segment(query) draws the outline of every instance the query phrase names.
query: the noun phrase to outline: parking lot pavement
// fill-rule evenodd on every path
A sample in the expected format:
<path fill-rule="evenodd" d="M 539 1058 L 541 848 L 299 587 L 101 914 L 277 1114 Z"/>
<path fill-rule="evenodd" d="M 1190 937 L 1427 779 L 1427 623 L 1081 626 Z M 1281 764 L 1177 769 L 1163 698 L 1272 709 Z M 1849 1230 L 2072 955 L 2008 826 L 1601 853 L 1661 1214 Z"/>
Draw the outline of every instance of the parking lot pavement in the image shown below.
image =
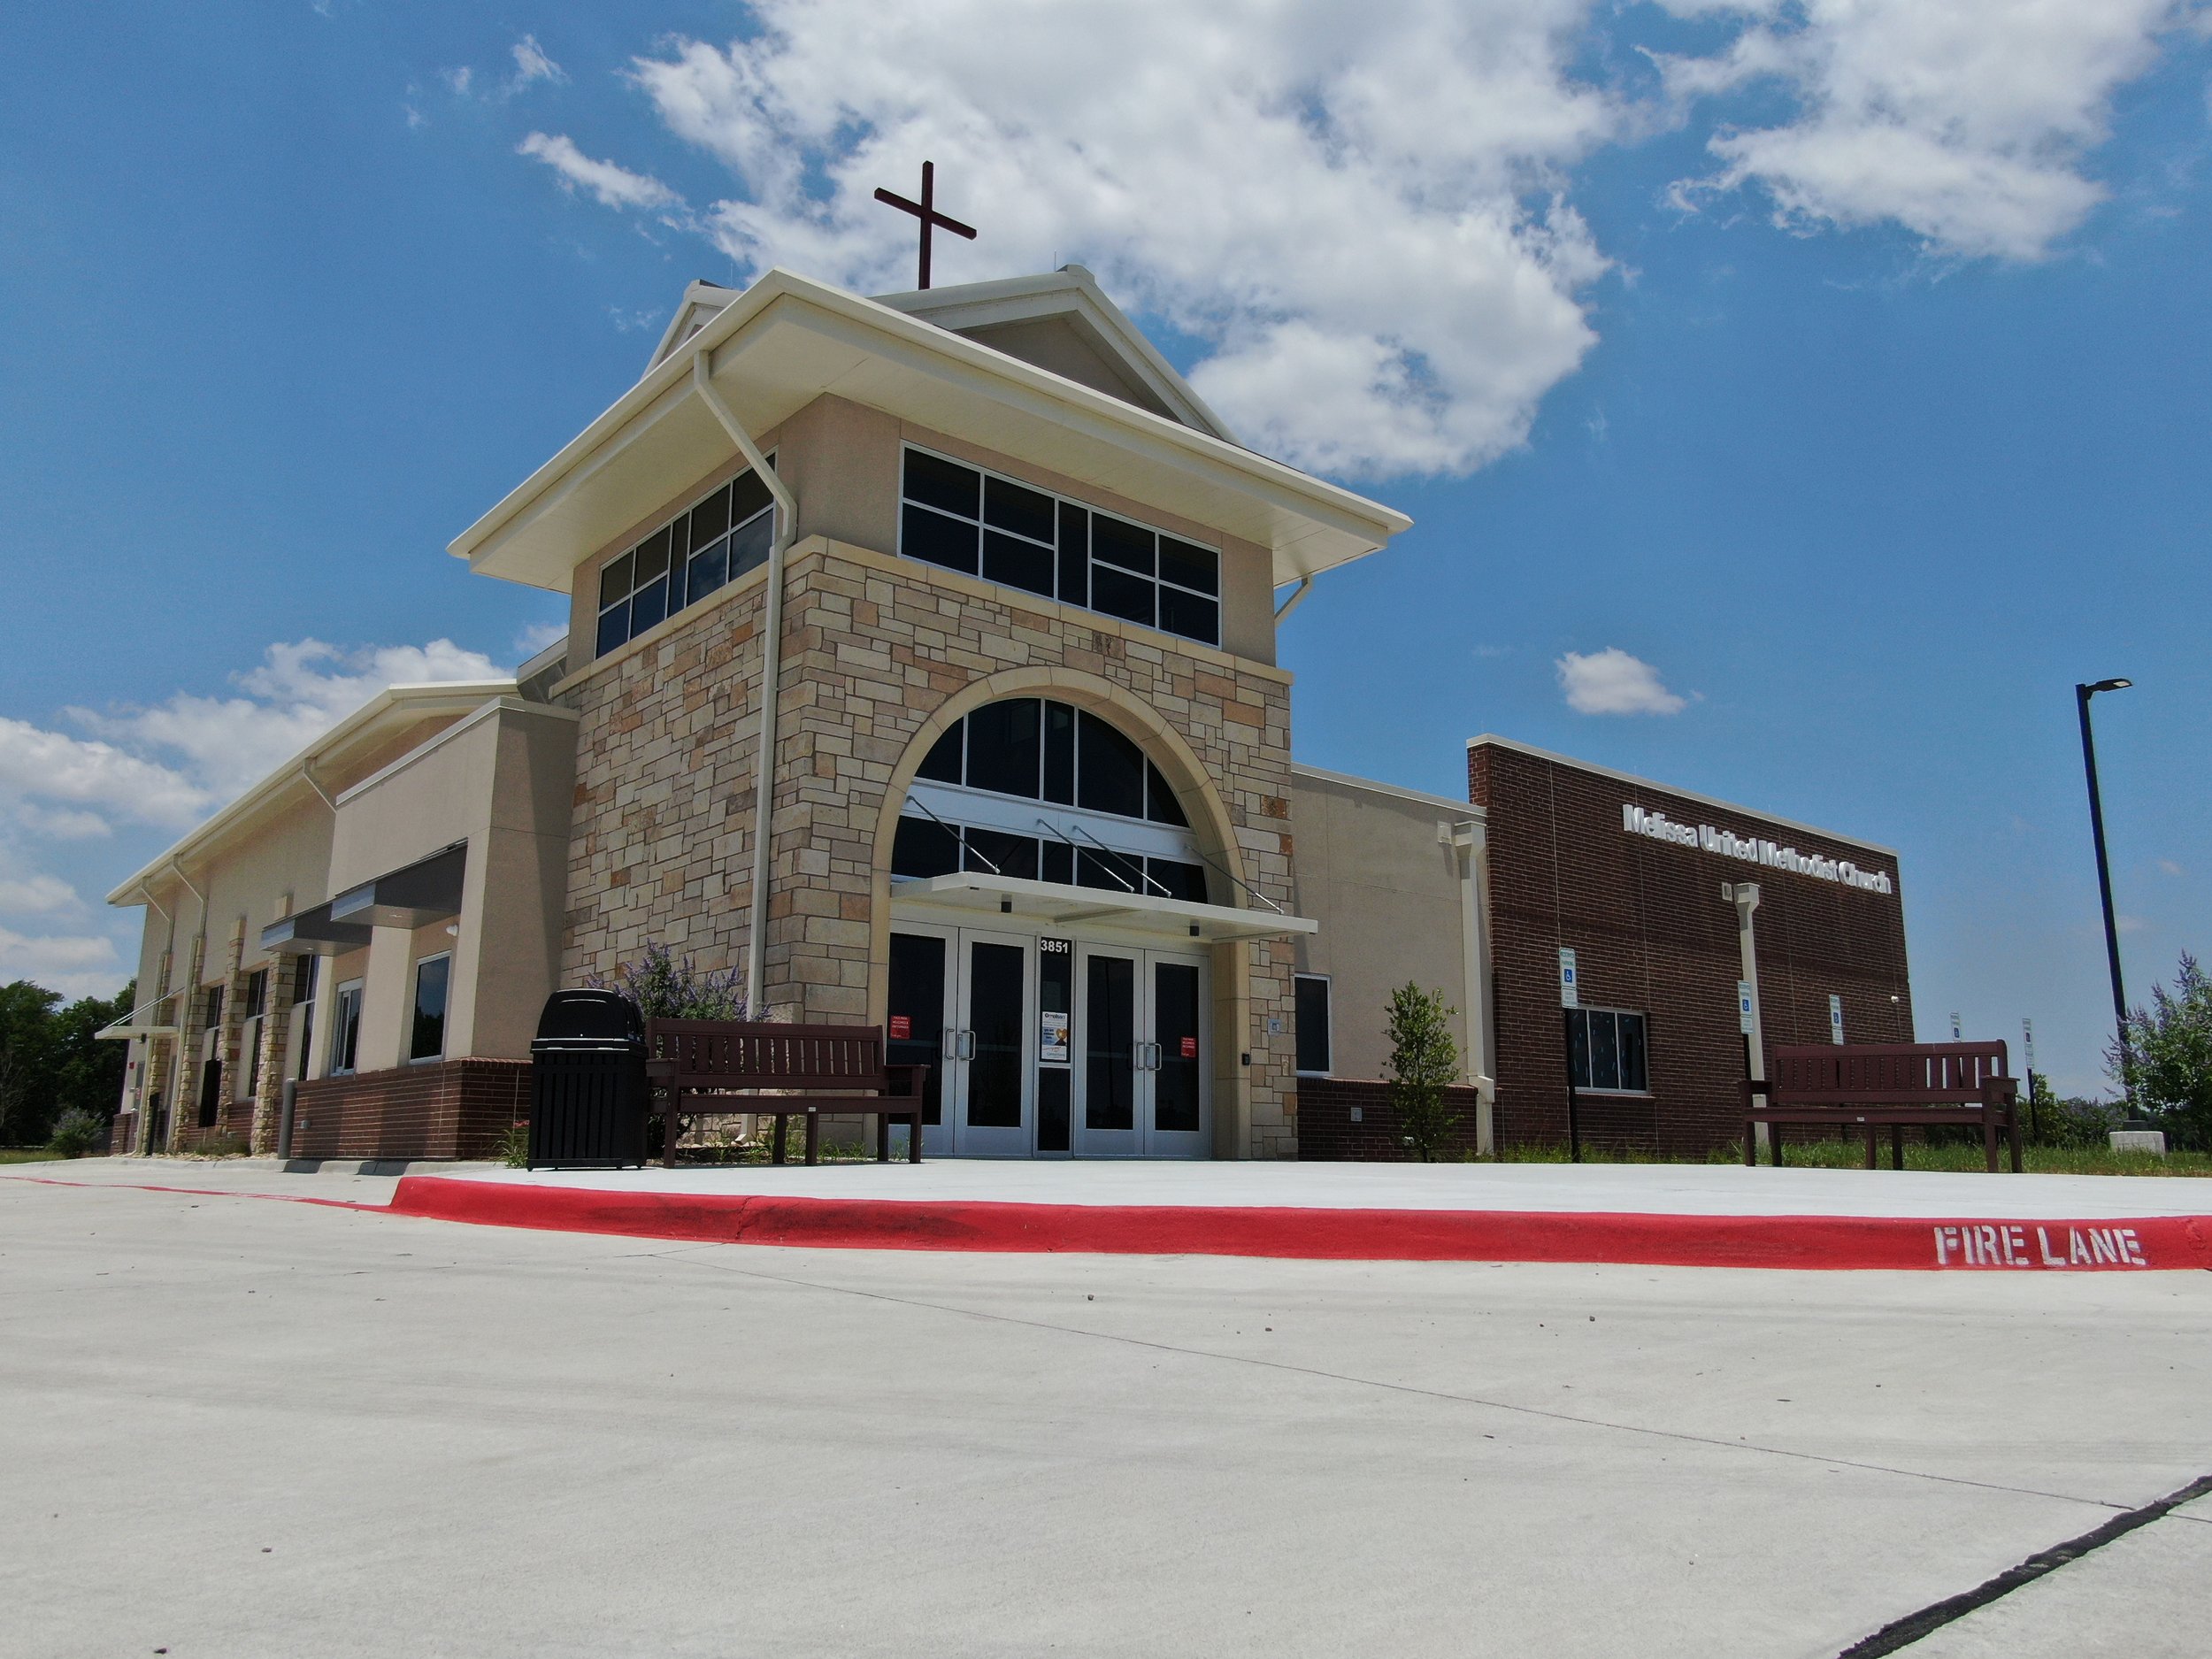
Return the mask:
<path fill-rule="evenodd" d="M 10 1654 L 325 1655 L 1164 1654 L 1833 1655 L 1877 1629 L 2212 1471 L 2203 1396 L 2212 1283 L 2201 1274 L 1996 1277 L 1518 1265 L 795 1251 L 472 1228 L 340 1208 L 0 1178 L 0 1545 Z M 2146 1528 L 1927 1638 L 1911 1654 L 2201 1652 L 2193 1624 L 2206 1524 L 2191 1512 Z M 2041 1647 L 2005 1645 L 2005 1617 L 2023 1617 Z"/>

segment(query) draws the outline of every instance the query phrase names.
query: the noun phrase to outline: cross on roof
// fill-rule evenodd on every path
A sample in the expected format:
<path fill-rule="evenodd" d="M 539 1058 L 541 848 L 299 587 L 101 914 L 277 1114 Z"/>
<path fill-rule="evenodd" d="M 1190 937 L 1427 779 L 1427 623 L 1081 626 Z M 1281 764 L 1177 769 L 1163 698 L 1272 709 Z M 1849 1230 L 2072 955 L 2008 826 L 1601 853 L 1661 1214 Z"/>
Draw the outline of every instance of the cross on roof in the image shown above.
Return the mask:
<path fill-rule="evenodd" d="M 933 206 L 933 163 L 926 159 L 922 165 L 921 196 L 918 203 L 879 187 L 874 192 L 875 199 L 917 217 L 919 221 L 919 254 L 918 288 L 926 290 L 930 288 L 933 227 L 941 227 L 971 241 L 979 235 L 973 227 L 938 212 Z"/>

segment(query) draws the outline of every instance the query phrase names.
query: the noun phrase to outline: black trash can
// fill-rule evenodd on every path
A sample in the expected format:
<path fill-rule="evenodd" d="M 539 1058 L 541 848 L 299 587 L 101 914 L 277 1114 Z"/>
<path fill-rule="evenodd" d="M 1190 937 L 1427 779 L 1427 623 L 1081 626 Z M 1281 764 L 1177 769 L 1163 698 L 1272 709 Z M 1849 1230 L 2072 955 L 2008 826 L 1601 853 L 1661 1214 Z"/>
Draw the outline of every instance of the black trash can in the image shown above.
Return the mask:
<path fill-rule="evenodd" d="M 649 1091 L 643 1029 L 634 1005 L 611 991 L 561 990 L 548 998 L 532 1048 L 532 1108 L 529 1129 L 530 1168 L 615 1168 L 644 1165 Z"/>

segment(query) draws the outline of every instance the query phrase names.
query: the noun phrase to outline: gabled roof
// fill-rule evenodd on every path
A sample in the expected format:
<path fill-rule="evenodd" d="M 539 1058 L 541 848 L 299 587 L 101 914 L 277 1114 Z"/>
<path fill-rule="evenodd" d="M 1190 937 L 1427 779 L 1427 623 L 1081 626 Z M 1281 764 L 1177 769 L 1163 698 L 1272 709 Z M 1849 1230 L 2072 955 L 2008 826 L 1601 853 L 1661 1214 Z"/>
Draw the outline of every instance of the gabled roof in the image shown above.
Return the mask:
<path fill-rule="evenodd" d="M 878 302 L 1233 443 L 1237 436 L 1102 290 L 1087 267 L 1070 264 L 1051 273 L 876 296 Z"/>
<path fill-rule="evenodd" d="M 1406 515 L 1225 440 L 1196 399 L 1154 367 L 1148 388 L 1189 400 L 1194 423 L 1082 382 L 901 310 L 776 267 L 718 306 L 687 338 L 687 315 L 672 324 L 672 349 L 603 414 L 449 545 L 478 572 L 565 593 L 577 565 L 728 458 L 731 441 L 692 381 L 694 362 L 701 360 L 716 391 L 752 434 L 764 434 L 826 394 L 837 396 L 1270 548 L 1276 586 L 1372 553 L 1411 524 Z M 1064 275 L 1053 293 L 1012 296 L 1023 305 L 1046 301 L 1041 320 L 1082 317 L 1109 342 L 1120 326 L 1082 298 L 1087 279 Z M 987 314 L 1006 299 L 948 289 L 918 297 Z M 1116 346 L 1113 357 L 1134 374 L 1141 357 Z M 686 302 L 703 311 L 712 296 L 695 283 Z"/>
<path fill-rule="evenodd" d="M 649 373 L 703 327 L 739 291 L 701 279 L 688 283 L 675 312 L 646 367 Z"/>

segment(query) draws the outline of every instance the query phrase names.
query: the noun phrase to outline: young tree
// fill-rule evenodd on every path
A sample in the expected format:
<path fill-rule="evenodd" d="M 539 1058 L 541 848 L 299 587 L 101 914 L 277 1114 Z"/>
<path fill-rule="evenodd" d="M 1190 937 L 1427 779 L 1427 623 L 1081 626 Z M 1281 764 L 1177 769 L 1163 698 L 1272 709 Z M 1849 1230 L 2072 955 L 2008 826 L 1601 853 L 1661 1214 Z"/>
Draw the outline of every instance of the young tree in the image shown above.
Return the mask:
<path fill-rule="evenodd" d="M 2130 1012 L 2124 1041 L 2116 1041 L 2108 1053 L 2108 1071 L 2177 1143 L 2200 1148 L 2212 1148 L 2212 983 L 2193 956 L 2184 952 L 2172 987 L 2154 986 L 2152 1006 Z"/>
<path fill-rule="evenodd" d="M 1389 1094 L 1404 1140 L 1424 1163 L 1432 1161 L 1459 1121 L 1459 1114 L 1448 1108 L 1444 1091 L 1458 1076 L 1459 1053 L 1448 1025 L 1454 1011 L 1445 1004 L 1440 995 L 1425 992 L 1410 981 L 1392 993 L 1387 1010 L 1386 1033 L 1391 1045 Z"/>

